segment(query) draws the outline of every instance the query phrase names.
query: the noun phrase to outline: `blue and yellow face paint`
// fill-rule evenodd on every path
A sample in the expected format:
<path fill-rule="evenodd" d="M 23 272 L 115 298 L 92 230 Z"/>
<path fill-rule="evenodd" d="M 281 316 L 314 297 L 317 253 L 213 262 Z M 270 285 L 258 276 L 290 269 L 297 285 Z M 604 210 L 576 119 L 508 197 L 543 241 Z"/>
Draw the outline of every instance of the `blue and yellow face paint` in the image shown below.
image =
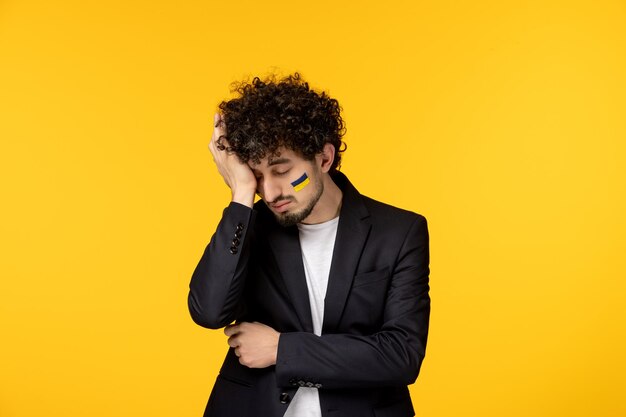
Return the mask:
<path fill-rule="evenodd" d="M 291 185 L 295 188 L 293 189 L 297 192 L 301 190 L 307 185 L 308 185 L 310 181 L 309 178 L 305 172 L 301 177 L 292 182 L 291 181 Z"/>

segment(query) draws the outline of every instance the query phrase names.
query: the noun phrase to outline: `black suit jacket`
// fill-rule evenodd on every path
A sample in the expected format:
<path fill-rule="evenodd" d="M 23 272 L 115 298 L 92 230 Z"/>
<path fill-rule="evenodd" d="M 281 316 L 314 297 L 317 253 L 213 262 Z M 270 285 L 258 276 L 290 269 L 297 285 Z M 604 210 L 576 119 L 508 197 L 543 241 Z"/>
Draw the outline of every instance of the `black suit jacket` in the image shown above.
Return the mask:
<path fill-rule="evenodd" d="M 196 323 L 207 328 L 220 328 L 234 321 L 256 321 L 265 323 L 281 333 L 276 365 L 263 369 L 250 369 L 240 364 L 231 348 L 227 354 L 207 405 L 204 416 L 279 417 L 283 415 L 297 388 L 301 386 L 318 387 L 323 416 L 388 416 L 401 417 L 414 415 L 407 386 L 416 380 L 425 352 L 430 309 L 429 286 L 429 253 L 427 223 L 423 216 L 378 202 L 359 194 L 343 174 L 337 172 L 332 178 L 344 192 L 325 303 L 322 337 L 314 335 L 297 226 L 281 227 L 263 201 L 255 203 L 254 210 L 234 202 L 228 206 L 191 279 L 188 303 L 191 316 Z"/>

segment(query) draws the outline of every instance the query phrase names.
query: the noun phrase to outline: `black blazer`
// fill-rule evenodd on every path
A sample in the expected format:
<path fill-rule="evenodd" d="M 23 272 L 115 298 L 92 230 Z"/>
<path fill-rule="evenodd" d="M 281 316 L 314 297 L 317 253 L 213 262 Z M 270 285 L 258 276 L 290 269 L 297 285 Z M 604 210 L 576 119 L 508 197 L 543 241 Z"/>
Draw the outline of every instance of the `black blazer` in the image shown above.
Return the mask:
<path fill-rule="evenodd" d="M 233 350 L 229 349 L 210 397 L 204 416 L 229 417 L 282 417 L 298 386 L 318 387 L 323 416 L 375 416 L 402 417 L 414 415 L 407 386 L 416 380 L 425 352 L 430 309 L 429 286 L 429 250 L 427 224 L 423 216 L 378 202 L 359 194 L 343 174 L 337 172 L 332 178 L 344 192 L 325 303 L 322 337 L 314 335 L 297 227 L 280 227 L 263 201 L 256 202 L 254 210 L 234 202 L 228 206 L 191 279 L 188 305 L 193 320 L 201 326 L 216 329 L 235 321 L 256 321 L 265 323 L 281 333 L 276 365 L 263 369 L 250 369 L 240 364 Z"/>

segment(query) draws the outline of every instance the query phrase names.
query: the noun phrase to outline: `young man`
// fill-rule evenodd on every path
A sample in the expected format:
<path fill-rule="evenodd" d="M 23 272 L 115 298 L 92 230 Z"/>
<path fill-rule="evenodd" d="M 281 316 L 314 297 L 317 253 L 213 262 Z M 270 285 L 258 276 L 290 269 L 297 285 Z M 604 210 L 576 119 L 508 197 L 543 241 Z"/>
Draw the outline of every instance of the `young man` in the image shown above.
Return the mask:
<path fill-rule="evenodd" d="M 339 170 L 344 127 L 337 101 L 312 90 L 297 73 L 282 80 L 270 78 L 238 86 L 239 97 L 221 103 L 209 147 L 219 172 L 232 192 L 232 198 L 191 279 L 188 303 L 192 318 L 198 325 L 215 329 L 224 327 L 230 347 L 214 386 L 204 416 L 247 417 L 414 416 L 407 386 L 416 380 L 425 352 L 430 309 L 428 232 L 425 217 L 363 197 Z M 254 204 L 255 193 L 262 199 Z"/>

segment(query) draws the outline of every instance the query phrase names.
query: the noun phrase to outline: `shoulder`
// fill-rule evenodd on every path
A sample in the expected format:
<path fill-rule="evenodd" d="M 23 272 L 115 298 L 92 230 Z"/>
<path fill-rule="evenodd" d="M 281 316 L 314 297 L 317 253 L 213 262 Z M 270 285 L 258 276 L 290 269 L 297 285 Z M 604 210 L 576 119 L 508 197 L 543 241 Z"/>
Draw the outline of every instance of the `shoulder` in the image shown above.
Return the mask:
<path fill-rule="evenodd" d="M 344 194 L 344 204 L 348 204 L 354 211 L 364 215 L 364 208 L 372 222 L 377 222 L 391 224 L 409 225 L 416 222 L 421 223 L 426 223 L 425 217 L 421 214 L 376 200 L 360 193 L 355 186 L 351 183 L 346 175 L 340 172 L 333 173 L 333 179 L 337 185 L 341 188 Z"/>
<path fill-rule="evenodd" d="M 426 224 L 426 220 L 425 216 L 419 213 L 398 207 L 379 201 L 367 196 L 361 195 L 361 198 L 370 215 L 372 223 L 379 223 L 386 224 L 390 226 L 395 225 L 409 227 L 415 223 L 420 224 Z"/>
<path fill-rule="evenodd" d="M 429 234 L 427 222 L 424 215 L 385 203 L 366 196 L 360 196 L 362 203 L 368 212 L 368 217 L 364 220 L 370 224 L 368 243 L 378 258 L 383 260 L 400 259 L 401 254 L 410 252 L 426 254 L 428 250 Z"/>

